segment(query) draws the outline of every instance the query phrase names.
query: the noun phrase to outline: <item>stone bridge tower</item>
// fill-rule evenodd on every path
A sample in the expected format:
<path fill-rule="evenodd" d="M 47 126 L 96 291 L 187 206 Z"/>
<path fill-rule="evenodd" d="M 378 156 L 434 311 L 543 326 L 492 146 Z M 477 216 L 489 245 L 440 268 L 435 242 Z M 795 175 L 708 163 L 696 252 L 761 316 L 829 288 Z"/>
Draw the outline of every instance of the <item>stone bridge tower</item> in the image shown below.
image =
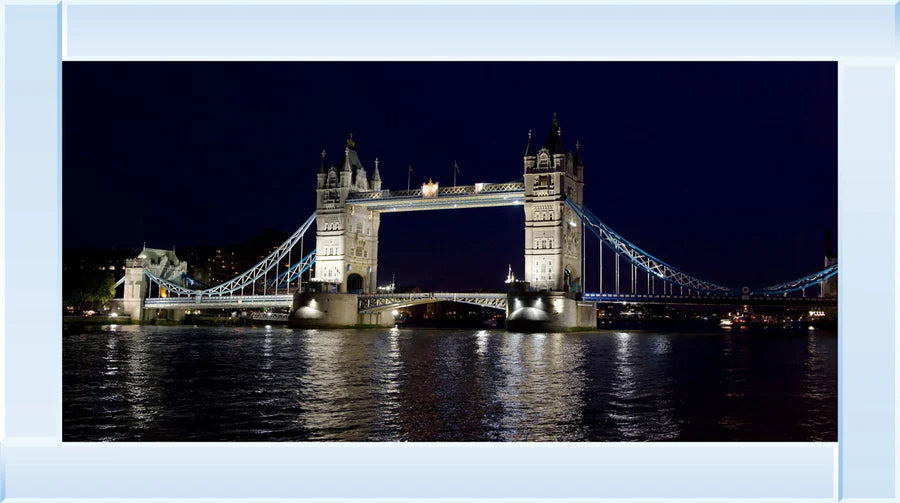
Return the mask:
<path fill-rule="evenodd" d="M 150 281 L 146 276 L 145 271 L 178 285 L 184 286 L 184 279 L 187 274 L 187 262 L 179 260 L 173 250 L 154 249 L 144 246 L 137 258 L 126 259 L 123 304 L 123 309 L 130 315 L 132 320 L 140 322 L 156 318 L 158 314 L 145 312 L 144 301 L 150 288 Z M 184 311 L 179 309 L 169 310 L 171 315 L 170 319 L 184 319 Z"/>
<path fill-rule="evenodd" d="M 582 268 L 583 249 L 582 238 L 582 221 L 565 202 L 566 196 L 580 207 L 583 200 L 583 167 L 579 146 L 576 142 L 575 152 L 565 152 L 560 125 L 554 116 L 550 131 L 542 148 L 536 151 L 530 131 L 524 161 L 525 205 L 525 280 L 533 291 L 568 292 L 578 293 L 583 291 Z"/>
<path fill-rule="evenodd" d="M 317 176 L 317 219 L 315 281 L 337 284 L 339 293 L 374 293 L 377 285 L 377 258 L 380 217 L 379 213 L 360 207 L 345 205 L 350 193 L 381 190 L 381 182 L 377 159 L 370 179 L 358 156 L 355 142 L 351 136 L 347 141 L 343 156 L 337 164 L 327 165 L 325 150 Z"/>

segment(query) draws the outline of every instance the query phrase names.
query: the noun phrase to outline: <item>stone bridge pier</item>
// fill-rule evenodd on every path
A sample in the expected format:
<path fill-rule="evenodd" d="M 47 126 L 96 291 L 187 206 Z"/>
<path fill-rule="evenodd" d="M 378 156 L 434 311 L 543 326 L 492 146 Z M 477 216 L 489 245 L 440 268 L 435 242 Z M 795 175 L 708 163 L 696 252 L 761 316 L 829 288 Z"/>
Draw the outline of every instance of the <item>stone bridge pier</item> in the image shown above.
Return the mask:
<path fill-rule="evenodd" d="M 310 328 L 345 327 L 360 325 L 370 325 L 391 327 L 395 325 L 393 314 L 390 310 L 367 313 L 361 313 L 359 309 L 359 297 L 355 294 L 307 291 L 295 293 L 289 325 L 294 327 Z"/>

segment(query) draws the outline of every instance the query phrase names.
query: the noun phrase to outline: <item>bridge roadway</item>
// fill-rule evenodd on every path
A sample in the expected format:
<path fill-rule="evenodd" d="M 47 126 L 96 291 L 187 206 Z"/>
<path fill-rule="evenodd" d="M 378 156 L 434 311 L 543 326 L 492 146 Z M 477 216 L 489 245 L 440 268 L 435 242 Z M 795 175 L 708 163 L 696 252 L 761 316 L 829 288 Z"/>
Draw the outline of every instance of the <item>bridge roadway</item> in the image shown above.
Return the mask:
<path fill-rule="evenodd" d="M 247 308 L 291 308 L 293 303 L 293 293 L 283 295 L 268 295 L 242 296 L 238 295 L 208 296 L 189 296 L 158 298 L 148 298 L 144 300 L 144 307 L 155 309 L 224 309 Z"/>
<path fill-rule="evenodd" d="M 837 299 L 828 297 L 789 297 L 781 295 L 762 296 L 758 295 L 743 296 L 727 295 L 661 295 L 643 294 L 585 293 L 583 297 L 584 301 L 603 303 L 663 304 L 668 305 L 756 305 L 789 306 L 800 305 L 837 306 Z"/>
<path fill-rule="evenodd" d="M 391 309 L 397 309 L 414 305 L 448 301 L 470 304 L 505 311 L 507 306 L 507 293 L 462 293 L 440 292 L 431 292 L 429 293 L 406 293 L 363 295 L 359 295 L 359 307 L 360 313 L 374 313 Z"/>
<path fill-rule="evenodd" d="M 681 305 L 770 305 L 774 306 L 813 305 L 836 306 L 838 299 L 815 297 L 752 296 L 746 298 L 735 296 L 720 296 L 642 295 L 603 293 L 585 293 L 582 300 L 590 302 Z M 465 303 L 505 311 L 507 306 L 507 293 L 476 293 L 428 292 L 426 293 L 407 293 L 359 295 L 359 313 L 368 314 L 417 305 L 446 301 Z M 226 309 L 257 308 L 292 308 L 293 294 L 282 295 L 230 296 L 209 296 L 197 297 L 189 296 L 145 299 L 145 307 L 153 309 Z"/>
<path fill-rule="evenodd" d="M 471 293 L 431 292 L 429 293 L 407 293 L 364 295 L 359 295 L 359 312 L 364 313 L 373 313 L 415 305 L 447 301 L 452 301 L 476 305 L 501 310 L 506 310 L 506 293 Z M 291 308 L 293 301 L 293 293 L 282 295 L 268 295 L 242 296 L 238 295 L 210 296 L 188 296 L 145 299 L 145 308 L 158 309 L 226 309 L 257 308 Z"/>

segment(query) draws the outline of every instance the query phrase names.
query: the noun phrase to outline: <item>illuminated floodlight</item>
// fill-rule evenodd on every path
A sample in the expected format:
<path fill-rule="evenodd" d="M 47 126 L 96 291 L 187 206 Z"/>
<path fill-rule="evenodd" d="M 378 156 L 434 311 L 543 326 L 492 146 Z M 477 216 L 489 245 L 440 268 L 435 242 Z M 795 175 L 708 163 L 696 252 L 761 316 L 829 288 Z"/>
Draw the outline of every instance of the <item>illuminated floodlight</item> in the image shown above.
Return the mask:
<path fill-rule="evenodd" d="M 553 303 L 554 309 L 555 309 L 557 313 L 562 313 L 564 308 L 564 304 L 563 299 L 559 298 L 555 299 L 554 299 Z"/>
<path fill-rule="evenodd" d="M 422 185 L 422 198 L 430 198 L 437 197 L 439 188 L 439 184 L 434 182 L 430 179 L 428 183 Z"/>

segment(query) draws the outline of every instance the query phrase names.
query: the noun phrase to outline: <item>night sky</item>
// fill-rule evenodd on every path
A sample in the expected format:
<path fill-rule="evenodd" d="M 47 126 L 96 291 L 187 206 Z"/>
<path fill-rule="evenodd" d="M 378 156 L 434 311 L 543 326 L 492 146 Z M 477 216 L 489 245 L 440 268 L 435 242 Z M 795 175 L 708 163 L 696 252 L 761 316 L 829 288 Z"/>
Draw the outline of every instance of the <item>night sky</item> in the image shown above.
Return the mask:
<path fill-rule="evenodd" d="M 63 248 L 109 248 L 227 246 L 269 228 L 292 232 L 315 210 L 316 173 L 323 147 L 332 163 L 339 159 L 350 132 L 369 174 L 378 156 L 384 189 L 406 189 L 408 163 L 414 167 L 413 187 L 432 179 L 451 186 L 453 161 L 459 164 L 458 184 L 520 180 L 529 128 L 541 145 L 557 112 L 567 150 L 580 140 L 585 166 L 585 205 L 620 234 L 656 257 L 692 275 L 732 287 L 765 286 L 822 269 L 825 230 L 837 241 L 837 88 L 835 63 L 354 63 L 64 63 L 63 68 Z M 386 284 L 394 273 L 398 284 L 445 290 L 502 288 L 509 263 L 518 276 L 523 274 L 524 220 L 521 207 L 383 214 L 379 244 L 379 283 Z M 587 290 L 598 290 L 597 241 L 588 243 Z M 611 287 L 611 254 L 604 259 L 607 290 Z"/>

